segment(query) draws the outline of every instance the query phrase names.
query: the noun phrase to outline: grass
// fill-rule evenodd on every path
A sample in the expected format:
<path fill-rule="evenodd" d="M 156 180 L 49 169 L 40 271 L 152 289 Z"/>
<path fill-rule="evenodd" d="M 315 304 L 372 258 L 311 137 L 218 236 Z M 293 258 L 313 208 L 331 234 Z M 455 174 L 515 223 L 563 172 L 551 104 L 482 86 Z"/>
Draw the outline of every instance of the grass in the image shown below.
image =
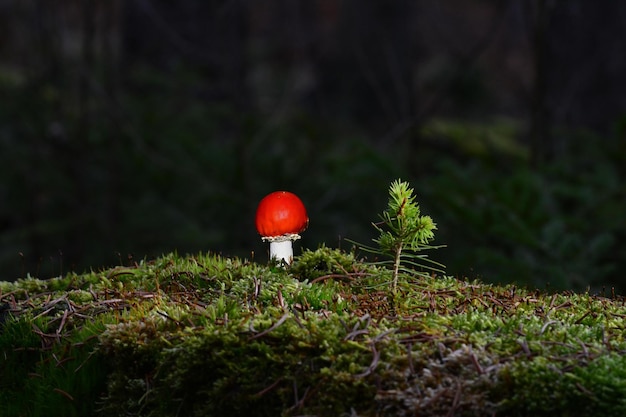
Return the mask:
<path fill-rule="evenodd" d="M 171 416 L 176 415 L 345 416 L 621 416 L 626 413 L 625 300 L 621 297 L 571 293 L 550 293 L 444 277 L 402 272 L 391 309 L 390 271 L 362 262 L 352 254 L 323 247 L 315 251 L 304 251 L 289 270 L 211 254 L 188 256 L 170 254 L 151 261 L 85 274 L 72 274 L 45 281 L 29 278 L 14 282 L 0 282 L 0 386 L 1 416 L 78 416 L 103 415 Z"/>

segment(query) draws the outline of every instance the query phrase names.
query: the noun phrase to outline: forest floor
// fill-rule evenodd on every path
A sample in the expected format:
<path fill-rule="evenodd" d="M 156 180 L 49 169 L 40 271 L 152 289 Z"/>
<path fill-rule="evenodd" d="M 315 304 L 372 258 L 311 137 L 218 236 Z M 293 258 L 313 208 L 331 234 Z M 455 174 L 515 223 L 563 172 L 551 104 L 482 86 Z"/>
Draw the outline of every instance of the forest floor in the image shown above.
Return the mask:
<path fill-rule="evenodd" d="M 185 256 L 170 254 L 151 261 L 83 274 L 73 273 L 46 281 L 30 277 L 14 282 L 0 282 L 0 388 L 1 416 L 147 415 L 364 416 L 621 416 L 626 415 L 626 307 L 624 297 L 565 292 L 551 293 L 407 271 L 400 275 L 396 292 L 390 290 L 391 271 L 341 251 L 323 247 L 313 251 L 305 250 L 289 268 L 208 254 Z"/>

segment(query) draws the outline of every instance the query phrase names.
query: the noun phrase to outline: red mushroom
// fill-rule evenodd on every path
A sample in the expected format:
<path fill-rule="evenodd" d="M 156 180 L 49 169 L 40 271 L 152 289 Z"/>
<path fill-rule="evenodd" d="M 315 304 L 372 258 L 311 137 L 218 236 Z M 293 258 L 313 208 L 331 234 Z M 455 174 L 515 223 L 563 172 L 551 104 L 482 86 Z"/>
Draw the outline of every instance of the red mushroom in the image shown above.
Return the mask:
<path fill-rule="evenodd" d="M 279 262 L 291 263 L 293 256 L 292 241 L 296 240 L 300 238 L 299 234 L 307 228 L 309 220 L 303 203 L 295 194 L 285 191 L 276 191 L 265 196 L 260 202 L 257 209 L 255 220 L 256 227 L 263 241 L 270 241 L 270 259 L 275 259 Z"/>

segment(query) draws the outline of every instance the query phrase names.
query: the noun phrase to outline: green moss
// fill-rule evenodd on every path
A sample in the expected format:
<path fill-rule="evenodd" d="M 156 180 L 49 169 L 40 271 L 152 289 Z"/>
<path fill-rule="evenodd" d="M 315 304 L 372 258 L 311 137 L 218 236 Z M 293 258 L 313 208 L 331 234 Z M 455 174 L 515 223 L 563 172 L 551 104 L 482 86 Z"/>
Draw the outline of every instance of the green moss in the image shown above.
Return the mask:
<path fill-rule="evenodd" d="M 45 317 L 38 318 L 23 316 L 20 320 L 10 319 L 0 328 L 0 342 L 2 358 L 0 365 L 2 380 L 0 387 L 0 398 L 3 405 L 0 415 L 13 416 L 35 416 L 46 415 L 87 416 L 93 414 L 95 404 L 106 387 L 107 366 L 96 349 L 98 342 L 97 335 L 104 329 L 104 325 L 99 319 L 70 333 L 58 332 L 50 332 L 50 321 Z"/>
<path fill-rule="evenodd" d="M 208 254 L 185 256 L 172 254 L 131 266 L 78 275 L 72 274 L 46 281 L 29 278 L 13 283 L 0 283 L 0 370 L 4 378 L 0 383 L 1 415 L 137 415 L 141 416 L 202 415 L 284 415 L 436 416 L 447 415 L 568 416 L 623 415 L 626 410 L 625 316 L 624 301 L 583 294 L 533 292 L 511 286 L 494 286 L 442 276 L 417 276 L 406 272 L 400 276 L 393 311 L 387 285 L 390 272 L 358 261 L 353 254 L 323 247 L 298 256 L 289 270 Z"/>
<path fill-rule="evenodd" d="M 623 416 L 626 412 L 626 400 L 624 396 L 626 389 L 626 360 L 623 354 L 615 352 L 593 358 L 585 358 L 583 364 L 575 360 L 567 361 L 564 366 L 547 357 L 537 357 L 527 361 L 521 361 L 513 363 L 503 369 L 501 376 L 503 380 L 502 387 L 506 387 L 511 395 L 502 401 L 500 408 L 503 412 L 520 416 L 531 415 L 542 416 L 565 415 L 577 416 L 584 415 Z"/>
<path fill-rule="evenodd" d="M 329 279 L 346 280 L 355 279 L 377 273 L 377 269 L 365 263 L 358 261 L 353 253 L 348 253 L 326 247 L 322 246 L 314 251 L 308 249 L 304 250 L 302 254 L 295 259 L 291 269 L 292 274 L 300 279 L 315 280 L 321 277 Z"/>

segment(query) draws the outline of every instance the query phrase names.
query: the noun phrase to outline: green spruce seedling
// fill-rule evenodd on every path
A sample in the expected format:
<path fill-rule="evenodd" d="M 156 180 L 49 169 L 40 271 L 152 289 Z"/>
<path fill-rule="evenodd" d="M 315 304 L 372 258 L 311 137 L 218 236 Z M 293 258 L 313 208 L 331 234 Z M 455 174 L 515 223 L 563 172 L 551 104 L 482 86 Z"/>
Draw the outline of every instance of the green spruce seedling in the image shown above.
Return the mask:
<path fill-rule="evenodd" d="M 428 244 L 434 237 L 435 224 L 430 216 L 421 216 L 420 208 L 415 199 L 414 190 L 409 187 L 409 183 L 398 179 L 392 182 L 389 189 L 389 197 L 387 209 L 379 215 L 380 221 L 372 224 L 379 233 L 378 237 L 372 240 L 378 245 L 374 247 L 356 244 L 364 250 L 385 257 L 391 258 L 392 272 L 391 290 L 395 296 L 398 284 L 398 277 L 401 272 L 411 269 L 411 273 L 424 274 L 423 269 L 441 272 L 444 266 L 429 259 L 425 255 L 418 253 L 423 250 L 437 248 Z"/>

